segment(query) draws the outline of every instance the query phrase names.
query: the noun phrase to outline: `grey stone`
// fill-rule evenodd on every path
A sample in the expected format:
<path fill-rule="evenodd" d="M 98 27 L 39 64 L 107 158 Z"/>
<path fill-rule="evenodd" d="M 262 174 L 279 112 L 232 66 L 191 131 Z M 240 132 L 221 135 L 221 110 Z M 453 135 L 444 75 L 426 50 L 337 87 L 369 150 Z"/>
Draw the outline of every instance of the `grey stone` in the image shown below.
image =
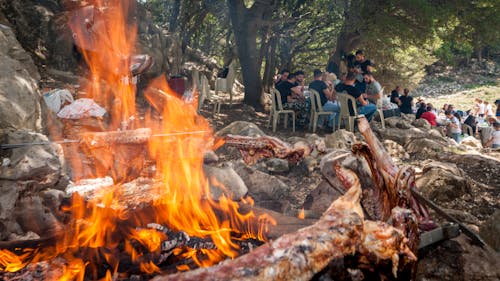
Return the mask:
<path fill-rule="evenodd" d="M 246 165 L 243 162 L 239 161 L 234 163 L 234 169 L 242 178 L 248 188 L 249 194 L 254 199 L 257 204 L 261 205 L 261 202 L 274 202 L 268 205 L 273 205 L 277 208 L 272 208 L 272 210 L 282 212 L 281 208 L 284 201 L 287 200 L 292 189 L 275 176 L 262 172 Z"/>
<path fill-rule="evenodd" d="M 309 210 L 310 212 L 309 217 L 313 217 L 317 218 L 321 216 L 324 212 L 331 204 L 336 199 L 342 195 L 335 189 L 326 181 L 322 181 L 319 185 L 306 196 L 303 206 L 305 210 Z"/>
<path fill-rule="evenodd" d="M 496 209 L 496 210 L 487 221 L 486 221 L 480 226 L 479 231 L 480 236 L 494 249 L 498 252 L 500 252 L 500 209 Z"/>
<path fill-rule="evenodd" d="M 326 135 L 324 141 L 327 148 L 338 149 L 350 149 L 353 144 L 357 142 L 357 138 L 356 137 L 353 133 L 343 129 L 339 130 L 337 130 L 332 134 L 330 134 Z"/>
<path fill-rule="evenodd" d="M 16 204 L 15 215 L 16 220 L 22 228 L 24 232 L 31 231 L 43 237 L 46 237 L 61 231 L 63 227 L 50 210 L 50 209 L 43 205 L 43 199 L 37 196 L 32 196 L 19 199 Z"/>
<path fill-rule="evenodd" d="M 256 125 L 250 122 L 242 121 L 235 121 L 230 124 L 217 132 L 216 135 L 220 136 L 224 136 L 229 134 L 247 136 L 252 137 L 256 137 L 265 136 L 265 133 Z"/>
<path fill-rule="evenodd" d="M 239 200 L 247 194 L 248 189 L 245 183 L 232 167 L 216 167 L 205 165 L 203 167 L 205 174 L 209 181 L 211 194 L 213 198 L 217 200 L 223 195 L 233 200 Z M 214 177 L 217 182 L 215 182 L 211 179 Z"/>
<path fill-rule="evenodd" d="M 24 51 L 14 35 L 12 29 L 0 28 L 0 66 L 0 131 L 4 129 L 18 130 L 23 129 L 39 131 L 42 127 L 41 104 L 40 106 L 41 97 L 39 94 L 37 85 L 40 77 L 35 66 L 28 53 Z"/>
<path fill-rule="evenodd" d="M 275 158 L 268 158 L 270 159 L 266 159 L 263 161 L 268 171 L 274 173 L 284 173 L 289 171 L 290 170 L 288 161 L 283 159 Z"/>
<path fill-rule="evenodd" d="M 423 194 L 432 200 L 443 202 L 449 201 L 459 197 L 470 191 L 470 188 L 467 181 L 464 177 L 465 175 L 463 171 L 454 164 L 435 161 L 429 161 L 423 165 L 423 173 L 420 177 L 416 179 L 416 184 Z"/>
<path fill-rule="evenodd" d="M 427 120 L 423 119 L 417 119 L 412 122 L 412 125 L 418 128 L 421 128 L 425 130 L 429 130 L 431 129 L 431 125 L 430 124 Z"/>
<path fill-rule="evenodd" d="M 52 187 L 56 186 L 63 175 L 62 162 L 61 164 L 62 154 L 62 150 L 59 144 L 52 143 L 40 145 L 30 145 L 9 149 L 9 153 L 10 165 L 0 167 L 0 179 L 16 181 L 36 181 L 39 188 Z M 3 143 L 10 144 L 48 142 L 48 138 L 42 134 L 26 131 L 17 131 L 3 135 Z M 66 186 L 60 186 L 61 190 Z"/>

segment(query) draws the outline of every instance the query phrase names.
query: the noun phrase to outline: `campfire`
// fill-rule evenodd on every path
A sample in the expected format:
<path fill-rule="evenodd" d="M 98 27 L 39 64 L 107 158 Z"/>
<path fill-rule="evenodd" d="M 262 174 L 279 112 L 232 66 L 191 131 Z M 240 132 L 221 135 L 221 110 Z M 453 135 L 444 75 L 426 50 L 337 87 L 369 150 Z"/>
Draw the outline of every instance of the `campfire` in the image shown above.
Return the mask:
<path fill-rule="evenodd" d="M 208 121 L 196 114 L 196 104 L 187 104 L 173 93 L 163 77 L 154 81 L 145 92 L 148 100 L 157 97 L 146 93 L 161 92 L 163 100 L 150 100 L 152 104 L 162 104 L 161 118 L 148 111 L 143 118 L 138 118 L 135 102 L 136 90 L 133 73 L 135 49 L 136 26 L 127 20 L 128 7 L 123 5 L 128 1 L 110 1 L 105 5 L 98 1 L 96 5 L 83 11 L 87 18 L 75 17 L 70 23 L 76 43 L 84 58 L 89 69 L 89 83 L 83 91 L 91 98 L 110 109 L 109 122 L 102 122 L 103 132 L 82 132 L 78 137 L 80 143 L 67 147 L 71 154 L 72 168 L 76 171 L 84 170 L 79 152 L 84 151 L 87 157 L 97 160 L 92 177 L 112 176 L 114 184 L 91 193 L 74 192 L 70 202 L 64 206 L 62 211 L 67 218 L 62 229 L 51 233 L 49 237 L 0 251 L 0 269 L 10 272 L 16 272 L 30 264 L 45 261 L 49 263 L 51 268 L 60 268 L 47 275 L 52 279 L 67 280 L 100 279 L 111 280 L 113 276 L 142 273 L 146 274 L 161 273 L 159 265 L 166 264 L 181 271 L 200 266 L 210 266 L 228 257 L 234 258 L 249 249 L 245 241 L 258 245 L 265 241 L 266 226 L 274 220 L 265 214 L 257 216 L 250 211 L 243 213 L 239 211 L 240 205 L 224 195 L 216 200 L 210 195 L 209 184 L 216 185 L 215 179 L 206 178 L 202 170 L 204 152 L 211 149 L 214 143 L 213 133 Z M 135 185 L 130 183 L 140 175 L 136 172 L 145 168 L 147 160 L 153 163 L 148 186 L 140 181 Z"/>
<path fill-rule="evenodd" d="M 306 146 L 292 146 L 278 139 L 266 136 L 255 138 L 231 135 L 215 137 L 208 121 L 196 113 L 196 97 L 193 103 L 186 102 L 170 89 L 164 77 L 154 79 L 144 91 L 144 96 L 152 108 L 140 113 L 136 104 L 136 84 L 138 69 L 152 63 L 147 56 L 137 56 L 135 48 L 136 26 L 128 16 L 127 1 L 101 1 L 81 10 L 70 21 L 75 41 L 89 69 L 88 82 L 82 90 L 90 98 L 109 109 L 110 116 L 92 129 L 69 128 L 75 141 L 65 144 L 65 154 L 70 157 L 73 179 L 78 183 L 68 190 L 72 192 L 71 198 L 62 204 L 59 216 L 61 226 L 39 239 L 0 242 L 0 270 L 13 273 L 4 277 L 13 280 L 29 276 L 47 280 L 182 280 L 307 280 L 340 259 L 352 278 L 362 278 L 362 270 L 377 272 L 382 276 L 411 276 L 416 261 L 421 231 L 436 228 L 427 210 L 415 197 L 415 172 L 410 168 L 399 168 L 391 160 L 363 117 L 358 120 L 358 129 L 367 142 L 353 145 L 352 152 L 340 152 L 328 167 L 330 184 L 342 194 L 315 223 L 303 223 L 304 228 L 280 231 L 269 240 L 271 228 L 286 219 L 275 219 L 265 211 L 255 212 L 251 197 L 233 201 L 229 192 L 214 178 L 208 178 L 203 171 L 204 153 L 224 145 L 238 148 L 245 162 L 250 165 L 265 157 L 282 158 L 293 164 L 300 162 L 318 147 Z M 214 186 L 220 190 L 221 196 L 215 198 L 210 189 Z M 352 168 L 350 159 L 362 164 Z"/>

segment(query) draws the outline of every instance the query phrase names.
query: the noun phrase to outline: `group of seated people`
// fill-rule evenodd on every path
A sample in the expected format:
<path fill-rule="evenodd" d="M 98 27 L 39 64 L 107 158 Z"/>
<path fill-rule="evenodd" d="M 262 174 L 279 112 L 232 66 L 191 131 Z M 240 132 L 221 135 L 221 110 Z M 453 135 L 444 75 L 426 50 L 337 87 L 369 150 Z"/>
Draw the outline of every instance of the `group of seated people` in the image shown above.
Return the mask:
<path fill-rule="evenodd" d="M 462 131 L 462 123 L 471 127 L 473 136 L 479 136 L 479 127 L 482 126 L 484 128 L 492 127 L 492 131 L 491 136 L 488 136 L 486 143 L 483 143 L 485 147 L 500 148 L 500 99 L 496 99 L 495 103 L 497 107 L 495 114 L 492 108 L 487 106 L 488 104 L 477 98 L 473 107 L 473 108 L 464 112 L 460 110 L 456 110 L 452 104 L 444 104 L 440 110 L 436 110 L 430 103 L 426 103 L 421 99 L 417 104 L 416 119 L 424 119 L 428 121 L 430 125 L 434 127 L 441 126 L 445 129 L 447 135 L 452 138 L 459 144 L 465 132 Z M 481 104 L 487 104 L 483 107 Z"/>
<path fill-rule="evenodd" d="M 308 89 L 313 89 L 319 93 L 321 103 L 324 111 L 329 111 L 335 113 L 332 115 L 319 117 L 318 122 L 319 127 L 327 126 L 332 128 L 338 124 L 338 116 L 340 112 L 340 105 L 336 99 L 336 93 L 345 92 L 349 95 L 353 96 L 356 100 L 358 114 L 362 114 L 370 121 L 377 109 L 376 105 L 377 101 L 382 95 L 382 88 L 379 83 L 375 80 L 371 71 L 373 64 L 365 58 L 362 51 L 358 50 L 354 59 L 348 63 L 348 71 L 346 75 L 342 75 L 341 79 L 337 79 L 336 74 L 327 72 L 325 73 L 318 69 L 313 70 L 313 81 L 309 84 Z M 310 101 L 305 94 L 306 89 L 304 81 L 305 77 L 305 73 L 300 70 L 293 73 L 287 70 L 282 70 L 275 81 L 275 88 L 280 92 L 283 106 L 284 109 L 291 109 L 295 111 L 297 115 L 297 125 L 302 126 L 308 122 L 309 111 L 311 107 Z M 353 104 L 349 104 L 350 115 L 354 114 Z"/>

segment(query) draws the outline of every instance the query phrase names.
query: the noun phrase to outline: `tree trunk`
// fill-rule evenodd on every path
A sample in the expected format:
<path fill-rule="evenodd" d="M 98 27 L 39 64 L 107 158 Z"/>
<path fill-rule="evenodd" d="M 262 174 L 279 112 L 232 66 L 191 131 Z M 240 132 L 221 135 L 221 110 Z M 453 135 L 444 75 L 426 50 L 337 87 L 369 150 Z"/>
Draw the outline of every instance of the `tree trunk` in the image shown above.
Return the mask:
<path fill-rule="evenodd" d="M 263 80 L 264 84 L 264 90 L 269 92 L 269 90 L 273 85 L 273 79 L 274 71 L 276 67 L 276 51 L 277 41 L 276 37 L 272 37 L 270 40 L 269 45 L 269 49 L 267 53 L 265 66 L 264 69 L 264 76 Z"/>
<path fill-rule="evenodd" d="M 180 12 L 181 5 L 181 1 L 179 0 L 175 0 L 173 4 L 172 13 L 171 17 L 169 21 L 169 27 L 171 32 L 174 33 L 175 33 L 178 27 L 178 19 Z"/>
<path fill-rule="evenodd" d="M 259 63 L 259 52 L 257 48 L 257 31 L 260 26 L 260 21 L 266 8 L 270 9 L 271 3 L 255 2 L 251 8 L 245 8 L 243 0 L 228 0 L 228 5 L 237 48 L 239 61 L 242 68 L 242 73 L 243 83 L 245 87 L 244 103 L 252 106 L 259 111 L 263 109 L 261 102 L 262 94 L 262 82 L 260 74 L 261 65 Z"/>

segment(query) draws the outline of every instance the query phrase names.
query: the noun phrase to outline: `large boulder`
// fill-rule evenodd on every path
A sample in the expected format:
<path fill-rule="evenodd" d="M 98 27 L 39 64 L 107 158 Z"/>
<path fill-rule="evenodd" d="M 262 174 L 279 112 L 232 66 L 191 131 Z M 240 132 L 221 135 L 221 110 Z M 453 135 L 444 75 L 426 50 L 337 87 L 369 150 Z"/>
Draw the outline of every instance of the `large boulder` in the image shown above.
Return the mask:
<path fill-rule="evenodd" d="M 444 202 L 450 201 L 459 197 L 469 192 L 470 188 L 466 179 L 463 171 L 459 168 L 455 164 L 435 161 L 429 161 L 423 165 L 423 173 L 420 177 L 416 179 L 416 185 L 422 192 L 426 196 L 430 199 L 433 200 Z"/>
<path fill-rule="evenodd" d="M 40 102 L 42 97 L 39 94 L 37 85 L 40 78 L 37 69 L 28 53 L 23 49 L 17 40 L 12 29 L 6 25 L 0 24 L 0 128 L 0 132 L 7 129 L 14 130 L 31 130 L 38 131 L 42 129 L 41 108 Z"/>
<path fill-rule="evenodd" d="M 310 217 L 319 218 L 326 210 L 331 204 L 335 200 L 342 195 L 338 190 L 334 188 L 326 181 L 322 181 L 318 186 L 307 195 L 303 204 L 303 209 L 310 211 L 309 214 Z"/>

